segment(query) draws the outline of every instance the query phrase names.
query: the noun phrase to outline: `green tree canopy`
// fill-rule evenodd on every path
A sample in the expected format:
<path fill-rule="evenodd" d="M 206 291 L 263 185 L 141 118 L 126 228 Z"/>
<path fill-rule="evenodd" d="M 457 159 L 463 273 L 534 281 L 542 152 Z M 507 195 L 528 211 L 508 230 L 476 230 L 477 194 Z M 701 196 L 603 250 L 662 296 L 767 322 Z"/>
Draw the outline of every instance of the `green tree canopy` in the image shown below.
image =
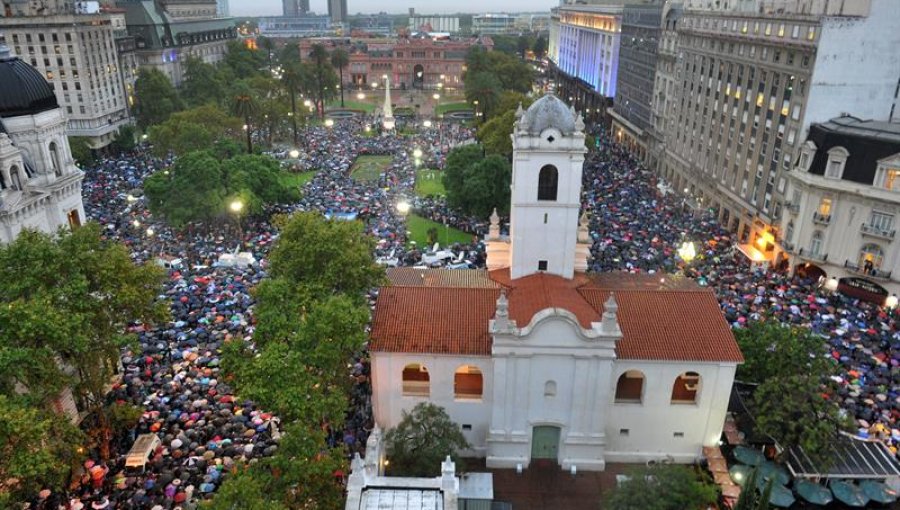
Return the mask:
<path fill-rule="evenodd" d="M 776 320 L 767 320 L 752 323 L 747 327 L 734 330 L 735 337 L 745 358 L 744 364 L 738 366 L 737 378 L 745 382 L 762 383 L 777 377 L 785 377 L 803 373 L 826 377 L 836 373 L 837 366 L 828 354 L 825 342 L 806 328 L 787 326 Z"/>
<path fill-rule="evenodd" d="M 124 246 L 102 239 L 99 225 L 91 223 L 70 232 L 62 230 L 54 236 L 25 230 L 13 243 L 0 248 L 0 277 L 4 283 L 0 291 L 0 393 L 13 396 L 17 384 L 27 388 L 26 400 L 42 407 L 57 397 L 63 387 L 71 387 L 73 392 L 98 421 L 97 439 L 103 458 L 107 457 L 112 428 L 111 415 L 115 410 L 105 406 L 107 386 L 118 363 L 121 348 L 132 339 L 123 329 L 133 321 L 152 323 L 165 319 L 168 313 L 164 303 L 155 301 L 163 279 L 162 271 L 154 265 L 136 266 Z"/>
<path fill-rule="evenodd" d="M 222 64 L 229 69 L 232 78 L 242 79 L 262 74 L 266 69 L 267 59 L 264 51 L 257 50 L 248 48 L 243 42 L 237 41 L 230 41 L 227 46 L 227 52 Z"/>
<path fill-rule="evenodd" d="M 180 89 L 181 96 L 188 106 L 194 107 L 210 103 L 221 104 L 226 92 L 226 81 L 217 67 L 204 61 L 198 57 L 190 56 L 184 63 L 184 77 Z"/>
<path fill-rule="evenodd" d="M 402 420 L 395 428 L 388 430 L 385 436 L 386 453 L 389 460 L 388 473 L 392 476 L 434 477 L 440 475 L 441 463 L 449 455 L 461 467 L 462 461 L 458 455 L 460 450 L 466 449 L 470 446 L 460 430 L 459 426 L 453 422 L 442 407 L 428 402 L 420 402 L 409 412 L 404 411 Z"/>
<path fill-rule="evenodd" d="M 168 77 L 158 69 L 142 67 L 139 71 L 135 85 L 135 103 L 133 109 L 138 126 L 143 130 L 167 120 L 170 115 L 182 108 L 182 102 Z"/>
<path fill-rule="evenodd" d="M 242 120 L 227 114 L 221 109 L 211 103 L 173 114 L 167 121 L 150 128 L 149 137 L 155 153 L 162 156 L 171 152 L 179 156 L 191 152 L 205 150 L 220 140 L 239 140 L 242 135 Z"/>
<path fill-rule="evenodd" d="M 604 507 L 613 510 L 700 510 L 717 500 L 717 488 L 705 474 L 696 473 L 691 467 L 678 465 L 664 465 L 664 466 L 636 468 L 629 473 L 630 479 L 616 486 L 605 501 Z"/>
<path fill-rule="evenodd" d="M 541 35 L 536 38 L 532 47 L 532 51 L 536 59 L 540 60 L 545 56 L 547 49 L 548 44 L 547 39 L 544 35 Z"/>
<path fill-rule="evenodd" d="M 478 128 L 476 135 L 478 139 L 484 147 L 487 154 L 497 154 L 511 159 L 513 150 L 510 136 L 516 119 L 515 114 L 520 103 L 525 110 L 533 103 L 532 99 L 518 92 L 507 91 L 502 94 L 496 110 L 496 114 L 488 121 Z"/>
<path fill-rule="evenodd" d="M 91 148 L 86 137 L 68 137 L 69 145 L 73 158 L 78 166 L 81 167 L 89 166 L 94 163 L 95 159 Z"/>
<path fill-rule="evenodd" d="M 467 145 L 453 150 L 449 153 L 442 180 L 447 192 L 447 201 L 450 206 L 461 210 L 465 213 L 487 218 L 495 207 L 499 212 L 508 212 L 510 199 L 511 166 L 507 158 L 496 154 L 484 157 L 481 145 Z"/>

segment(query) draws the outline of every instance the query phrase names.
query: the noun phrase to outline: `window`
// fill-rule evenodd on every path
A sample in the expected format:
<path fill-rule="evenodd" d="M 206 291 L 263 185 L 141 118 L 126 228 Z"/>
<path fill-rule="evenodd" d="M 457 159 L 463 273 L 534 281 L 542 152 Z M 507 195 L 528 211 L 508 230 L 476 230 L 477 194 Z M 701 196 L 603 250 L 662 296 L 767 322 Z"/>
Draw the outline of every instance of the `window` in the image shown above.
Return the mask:
<path fill-rule="evenodd" d="M 615 402 L 620 403 L 640 403 L 642 400 L 642 394 L 644 381 L 644 377 L 643 373 L 637 370 L 628 370 L 619 377 L 616 387 Z"/>
<path fill-rule="evenodd" d="M 557 390 L 557 386 L 555 381 L 550 380 L 545 383 L 544 396 L 547 397 L 551 397 L 556 396 Z"/>
<path fill-rule="evenodd" d="M 896 167 L 893 166 L 889 167 L 883 164 L 877 168 L 874 186 L 886 189 L 891 191 L 900 190 L 900 166 Z"/>
<path fill-rule="evenodd" d="M 547 271 L 548 265 L 548 261 L 544 260 L 540 260 L 539 262 L 538 260 L 538 271 Z"/>
<path fill-rule="evenodd" d="M 858 265 L 861 271 L 868 275 L 875 276 L 880 269 L 883 262 L 884 253 L 881 247 L 875 244 L 868 244 L 863 246 L 860 252 Z"/>
<path fill-rule="evenodd" d="M 793 220 L 792 220 L 788 222 L 788 223 L 785 230 L 784 239 L 785 241 L 790 242 L 792 241 L 794 233 L 794 229 L 795 229 Z"/>
<path fill-rule="evenodd" d="M 841 179 L 844 168 L 849 152 L 841 146 L 835 146 L 828 150 L 828 160 L 824 177 L 831 179 Z"/>
<path fill-rule="evenodd" d="M 695 372 L 685 372 L 677 377 L 673 385 L 671 400 L 672 404 L 691 404 L 696 403 L 697 397 L 700 387 L 700 375 Z"/>
<path fill-rule="evenodd" d="M 546 165 L 539 171 L 538 194 L 538 200 L 554 201 L 557 199 L 558 181 L 558 171 L 556 167 L 552 165 Z"/>
<path fill-rule="evenodd" d="M 881 232 L 890 232 L 893 228 L 894 215 L 876 211 L 872 211 L 867 225 L 873 229 L 873 230 Z"/>
<path fill-rule="evenodd" d="M 829 197 L 823 197 L 820 202 L 817 212 L 823 217 L 830 216 L 832 207 L 832 199 Z"/>
<path fill-rule="evenodd" d="M 471 365 L 462 365 L 456 371 L 454 377 L 454 393 L 456 399 L 481 399 L 483 392 L 483 378 L 482 373 L 478 367 Z"/>
<path fill-rule="evenodd" d="M 402 374 L 402 394 L 405 396 L 421 396 L 428 397 L 430 394 L 430 377 L 426 367 L 420 364 L 409 364 L 404 367 Z"/>
<path fill-rule="evenodd" d="M 628 429 L 620 429 L 619 432 L 620 436 L 628 436 L 630 432 L 630 430 Z"/>
<path fill-rule="evenodd" d="M 58 177 L 62 176 L 62 166 L 58 151 L 57 145 L 54 141 L 49 144 L 49 151 L 51 160 L 51 164 L 53 168 L 55 175 Z"/>
<path fill-rule="evenodd" d="M 809 251 L 812 256 L 817 256 L 820 254 L 822 246 L 822 232 L 817 230 L 818 231 L 813 232 L 810 243 Z"/>

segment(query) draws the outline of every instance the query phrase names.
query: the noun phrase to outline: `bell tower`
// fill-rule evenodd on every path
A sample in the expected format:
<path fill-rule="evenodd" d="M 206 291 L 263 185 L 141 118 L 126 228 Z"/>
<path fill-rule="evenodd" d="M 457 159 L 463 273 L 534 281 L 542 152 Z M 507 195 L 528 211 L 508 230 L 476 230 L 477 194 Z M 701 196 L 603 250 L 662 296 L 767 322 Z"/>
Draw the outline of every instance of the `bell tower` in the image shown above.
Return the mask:
<path fill-rule="evenodd" d="M 576 271 L 586 267 L 586 251 L 582 245 L 588 242 L 583 232 L 579 239 L 582 171 L 586 150 L 583 117 L 553 94 L 547 94 L 524 111 L 520 106 L 512 135 L 513 163 L 511 190 L 509 267 L 511 279 L 520 278 L 538 272 L 544 272 L 571 279 Z"/>

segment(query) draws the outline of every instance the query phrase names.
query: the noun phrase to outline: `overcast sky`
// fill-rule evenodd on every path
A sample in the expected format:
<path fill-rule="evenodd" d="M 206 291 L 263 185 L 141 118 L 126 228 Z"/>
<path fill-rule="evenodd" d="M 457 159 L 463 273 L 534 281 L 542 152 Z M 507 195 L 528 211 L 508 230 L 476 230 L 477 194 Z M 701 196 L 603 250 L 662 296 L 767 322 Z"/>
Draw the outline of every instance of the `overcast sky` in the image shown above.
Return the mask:
<path fill-rule="evenodd" d="M 468 12 L 474 13 L 485 12 L 526 12 L 549 11 L 551 7 L 559 5 L 559 0 L 348 0 L 348 9 L 352 15 L 359 12 L 368 13 L 384 11 L 391 13 L 407 13 L 410 7 L 415 8 L 416 12 L 424 14 Z M 278 15 L 282 13 L 282 0 L 230 0 L 231 16 L 249 16 Z M 326 0 L 311 0 L 311 10 L 320 13 L 327 13 Z"/>

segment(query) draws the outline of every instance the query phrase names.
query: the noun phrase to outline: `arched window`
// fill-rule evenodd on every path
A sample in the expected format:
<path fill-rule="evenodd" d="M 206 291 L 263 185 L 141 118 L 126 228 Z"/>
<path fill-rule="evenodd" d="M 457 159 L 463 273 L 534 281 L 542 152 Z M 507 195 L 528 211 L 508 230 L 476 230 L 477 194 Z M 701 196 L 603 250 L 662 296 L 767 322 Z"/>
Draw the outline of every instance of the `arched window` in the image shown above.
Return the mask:
<path fill-rule="evenodd" d="M 430 394 L 430 378 L 426 367 L 420 364 L 414 363 L 405 366 L 402 373 L 402 394 L 405 396 L 421 396 L 428 397 Z"/>
<path fill-rule="evenodd" d="M 62 175 L 62 166 L 57 145 L 54 141 L 49 144 L 49 151 L 51 160 L 51 164 L 53 168 L 55 175 L 58 177 Z"/>
<path fill-rule="evenodd" d="M 865 244 L 860 251 L 858 266 L 865 274 L 875 276 L 880 269 L 883 262 L 884 251 L 878 244 Z"/>
<path fill-rule="evenodd" d="M 454 378 L 454 393 L 456 399 L 481 399 L 483 392 L 483 377 L 479 368 L 472 365 L 462 365 L 456 370 Z"/>
<path fill-rule="evenodd" d="M 671 401 L 674 404 L 691 404 L 696 403 L 697 398 L 700 388 L 700 375 L 695 372 L 685 372 L 676 379 L 673 386 Z"/>
<path fill-rule="evenodd" d="M 642 400 L 642 394 L 644 381 L 644 377 L 643 373 L 637 370 L 630 370 L 623 373 L 619 378 L 616 386 L 615 401 L 623 403 L 640 403 Z"/>
<path fill-rule="evenodd" d="M 555 381 L 550 380 L 545 383 L 544 396 L 547 397 L 551 397 L 556 396 L 557 390 L 557 386 Z"/>
<path fill-rule="evenodd" d="M 11 181 L 12 188 L 16 190 L 23 190 L 19 168 L 18 166 L 13 165 L 9 170 Z"/>
<path fill-rule="evenodd" d="M 538 200 L 554 201 L 557 199 L 558 181 L 558 171 L 556 167 L 552 165 L 546 165 L 539 171 L 538 196 Z"/>
<path fill-rule="evenodd" d="M 809 250 L 811 255 L 816 256 L 820 254 L 822 246 L 822 231 L 815 231 L 812 235 Z"/>

